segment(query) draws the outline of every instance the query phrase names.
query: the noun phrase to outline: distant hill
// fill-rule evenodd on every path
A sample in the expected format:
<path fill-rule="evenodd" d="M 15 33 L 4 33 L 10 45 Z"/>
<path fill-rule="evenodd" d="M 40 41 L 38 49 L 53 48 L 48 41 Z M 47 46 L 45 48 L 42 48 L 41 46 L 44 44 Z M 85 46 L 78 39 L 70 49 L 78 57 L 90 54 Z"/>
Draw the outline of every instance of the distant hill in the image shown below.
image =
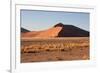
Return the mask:
<path fill-rule="evenodd" d="M 26 33 L 24 32 L 30 32 L 30 31 L 26 29 L 21 27 L 21 32 L 24 33 L 22 32 Z"/>
<path fill-rule="evenodd" d="M 22 33 L 22 37 L 88 37 L 89 36 L 89 32 L 78 27 L 71 25 L 65 25 L 61 23 L 59 23 L 53 26 L 53 27 L 46 30 L 40 31 L 29 31 L 31 32 L 27 31 L 29 30 L 23 29 L 23 31 L 21 27 L 21 31 L 27 32 L 23 34 Z"/>

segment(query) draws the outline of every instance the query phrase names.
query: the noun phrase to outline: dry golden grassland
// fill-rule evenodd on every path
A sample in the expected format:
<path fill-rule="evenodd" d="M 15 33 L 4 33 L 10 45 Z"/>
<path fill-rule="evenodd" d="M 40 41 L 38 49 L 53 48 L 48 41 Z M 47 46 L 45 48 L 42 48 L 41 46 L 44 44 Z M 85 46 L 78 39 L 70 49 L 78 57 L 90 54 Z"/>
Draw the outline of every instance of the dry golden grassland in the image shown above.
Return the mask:
<path fill-rule="evenodd" d="M 89 37 L 67 37 L 65 38 L 21 38 L 21 61 L 22 63 L 31 62 L 36 62 L 51 61 L 58 61 L 65 60 L 63 61 L 72 60 L 89 60 Z"/>

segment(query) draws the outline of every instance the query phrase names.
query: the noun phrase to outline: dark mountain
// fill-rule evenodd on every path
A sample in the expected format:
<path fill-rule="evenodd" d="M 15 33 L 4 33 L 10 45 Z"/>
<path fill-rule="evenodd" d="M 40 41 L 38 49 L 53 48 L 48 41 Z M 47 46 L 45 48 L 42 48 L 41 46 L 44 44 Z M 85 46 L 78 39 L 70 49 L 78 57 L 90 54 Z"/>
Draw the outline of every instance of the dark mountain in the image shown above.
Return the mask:
<path fill-rule="evenodd" d="M 22 32 L 26 33 L 24 32 L 30 32 L 30 31 L 24 28 L 21 28 L 21 32 L 24 33 Z"/>
<path fill-rule="evenodd" d="M 62 27 L 62 30 L 58 33 L 58 37 L 88 37 L 89 36 L 89 32 L 87 31 L 72 25 L 65 25 L 61 23 L 56 24 L 54 27 Z"/>

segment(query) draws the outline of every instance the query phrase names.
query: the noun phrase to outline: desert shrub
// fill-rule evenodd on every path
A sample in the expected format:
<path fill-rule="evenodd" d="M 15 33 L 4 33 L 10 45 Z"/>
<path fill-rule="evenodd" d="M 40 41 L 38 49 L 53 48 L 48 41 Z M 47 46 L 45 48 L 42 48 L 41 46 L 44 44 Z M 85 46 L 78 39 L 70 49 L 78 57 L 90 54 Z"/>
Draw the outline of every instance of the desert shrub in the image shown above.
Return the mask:
<path fill-rule="evenodd" d="M 26 53 L 38 53 L 38 51 L 29 51 Z"/>
<path fill-rule="evenodd" d="M 61 48 L 61 51 L 65 51 L 64 47 L 62 50 Z"/>
<path fill-rule="evenodd" d="M 46 49 L 46 51 L 50 51 L 50 49 Z"/>

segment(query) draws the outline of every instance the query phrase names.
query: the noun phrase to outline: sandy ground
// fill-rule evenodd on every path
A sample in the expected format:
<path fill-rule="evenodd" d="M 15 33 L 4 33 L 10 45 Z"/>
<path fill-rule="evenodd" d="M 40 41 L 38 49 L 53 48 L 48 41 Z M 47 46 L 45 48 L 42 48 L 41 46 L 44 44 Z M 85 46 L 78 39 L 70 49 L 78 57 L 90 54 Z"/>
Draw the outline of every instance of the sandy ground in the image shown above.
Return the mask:
<path fill-rule="evenodd" d="M 67 61 L 72 60 L 70 61 L 75 60 L 89 60 L 89 37 L 68 37 L 70 38 L 66 37 L 68 38 L 42 38 L 44 39 L 40 38 L 25 38 L 21 39 L 21 63 L 24 63 L 37 62 L 54 61 Z"/>

